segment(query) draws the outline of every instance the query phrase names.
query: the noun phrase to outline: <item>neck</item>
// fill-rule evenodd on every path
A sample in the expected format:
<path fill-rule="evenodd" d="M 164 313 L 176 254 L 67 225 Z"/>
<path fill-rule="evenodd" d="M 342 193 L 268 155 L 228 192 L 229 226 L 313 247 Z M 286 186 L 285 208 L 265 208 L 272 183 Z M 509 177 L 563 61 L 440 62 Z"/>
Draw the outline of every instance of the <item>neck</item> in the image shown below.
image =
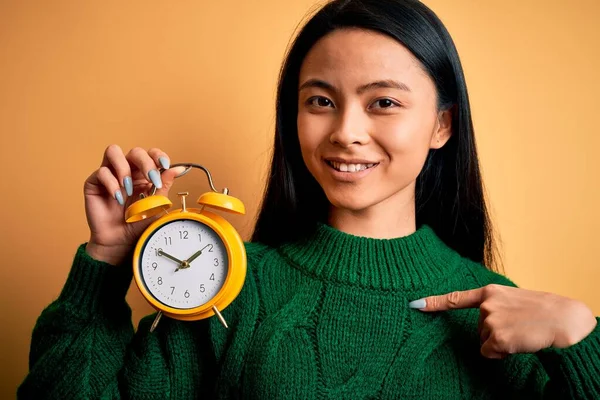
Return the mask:
<path fill-rule="evenodd" d="M 389 197 L 381 202 L 360 210 L 354 210 L 338 207 L 331 205 L 328 217 L 328 224 L 338 230 L 352 235 L 380 239 L 387 239 L 408 236 L 416 231 L 416 218 L 414 188 L 408 187 L 406 189 Z"/>

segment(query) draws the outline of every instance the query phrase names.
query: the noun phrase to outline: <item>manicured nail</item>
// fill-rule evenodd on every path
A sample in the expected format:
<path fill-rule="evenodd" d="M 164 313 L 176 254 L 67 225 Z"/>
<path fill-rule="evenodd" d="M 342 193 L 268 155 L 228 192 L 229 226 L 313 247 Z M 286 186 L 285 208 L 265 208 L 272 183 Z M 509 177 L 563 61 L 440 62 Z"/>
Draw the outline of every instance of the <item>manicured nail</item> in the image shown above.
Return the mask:
<path fill-rule="evenodd" d="M 128 176 L 124 178 L 124 185 L 126 190 L 127 196 L 132 196 L 133 192 L 133 187 L 132 178 L 129 176 Z"/>
<path fill-rule="evenodd" d="M 156 188 L 158 189 L 162 188 L 162 182 L 159 171 L 155 169 L 153 169 L 148 174 L 150 179 Z"/>
<path fill-rule="evenodd" d="M 122 194 L 120 190 L 117 190 L 115 193 L 115 197 L 117 201 L 118 201 L 120 205 L 124 205 L 124 200 Z"/>
<path fill-rule="evenodd" d="M 161 165 L 164 169 L 169 169 L 170 165 L 169 160 L 165 157 L 159 157 L 159 161 Z"/>
<path fill-rule="evenodd" d="M 420 300 L 415 300 L 410 302 L 409 304 L 409 308 L 420 309 L 422 309 L 426 307 L 426 300 L 424 299 L 418 299 Z"/>

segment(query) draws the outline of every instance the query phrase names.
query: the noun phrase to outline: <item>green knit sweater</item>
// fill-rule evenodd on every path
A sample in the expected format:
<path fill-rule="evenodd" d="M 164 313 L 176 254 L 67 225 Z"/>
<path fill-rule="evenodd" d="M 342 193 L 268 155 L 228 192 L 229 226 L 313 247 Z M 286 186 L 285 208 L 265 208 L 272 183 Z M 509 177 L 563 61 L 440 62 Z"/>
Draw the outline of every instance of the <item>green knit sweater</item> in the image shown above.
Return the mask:
<path fill-rule="evenodd" d="M 216 318 L 194 322 L 184 322 L 163 318 L 154 333 L 148 333 L 153 316 L 144 317 L 135 332 L 125 297 L 132 278 L 131 265 L 113 266 L 91 259 L 80 246 L 61 295 L 42 312 L 33 331 L 30 355 L 30 371 L 17 391 L 20 399 L 196 399 L 200 398 L 289 399 L 427 399 L 600 398 L 600 325 L 584 340 L 566 349 L 546 349 L 535 354 L 517 354 L 500 361 L 482 358 L 477 330 L 478 309 L 457 310 L 440 313 L 424 313 L 407 307 L 409 301 L 436 294 L 479 287 L 492 283 L 512 285 L 510 281 L 460 256 L 444 244 L 427 225 L 407 237 L 388 240 L 356 237 L 321 224 L 314 234 L 304 241 L 275 248 L 248 242 L 248 275 L 241 294 L 223 313 L 230 327 L 226 330 Z"/>

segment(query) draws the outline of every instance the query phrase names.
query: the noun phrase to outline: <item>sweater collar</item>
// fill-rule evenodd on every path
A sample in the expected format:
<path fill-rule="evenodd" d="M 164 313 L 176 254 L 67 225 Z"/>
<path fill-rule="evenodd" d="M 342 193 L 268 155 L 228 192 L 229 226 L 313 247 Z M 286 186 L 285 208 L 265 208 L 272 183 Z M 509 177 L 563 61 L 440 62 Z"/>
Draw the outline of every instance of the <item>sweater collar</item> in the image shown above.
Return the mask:
<path fill-rule="evenodd" d="M 377 239 L 352 235 L 341 231 L 323 223 L 318 223 L 314 232 L 304 239 L 298 242 L 282 245 L 278 251 L 297 268 L 319 279 L 344 284 L 384 290 L 413 290 L 431 286 L 456 270 L 460 264 L 460 255 L 445 245 L 430 226 L 423 225 L 410 235 L 391 239 Z"/>

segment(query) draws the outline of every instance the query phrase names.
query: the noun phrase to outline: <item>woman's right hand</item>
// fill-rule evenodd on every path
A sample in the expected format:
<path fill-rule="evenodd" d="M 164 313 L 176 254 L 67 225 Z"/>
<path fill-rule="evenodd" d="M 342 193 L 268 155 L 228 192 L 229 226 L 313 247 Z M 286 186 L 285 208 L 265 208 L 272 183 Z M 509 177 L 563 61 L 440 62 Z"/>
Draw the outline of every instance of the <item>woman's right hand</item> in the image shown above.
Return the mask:
<path fill-rule="evenodd" d="M 186 167 L 180 167 L 169 169 L 170 160 L 167 154 L 159 149 L 154 148 L 147 151 L 139 147 L 133 148 L 126 155 L 118 145 L 111 145 L 105 150 L 101 166 L 86 179 L 84 186 L 84 194 L 86 218 L 90 229 L 90 237 L 85 251 L 94 259 L 116 265 L 122 264 L 131 253 L 142 233 L 158 216 L 134 223 L 126 223 L 124 216 L 125 209 L 139 198 L 140 193 L 148 193 L 153 183 L 157 188 L 156 194 L 168 196 L 168 192 L 174 181 L 175 177 L 184 171 Z M 158 173 L 160 167 L 165 169 L 162 174 Z"/>

